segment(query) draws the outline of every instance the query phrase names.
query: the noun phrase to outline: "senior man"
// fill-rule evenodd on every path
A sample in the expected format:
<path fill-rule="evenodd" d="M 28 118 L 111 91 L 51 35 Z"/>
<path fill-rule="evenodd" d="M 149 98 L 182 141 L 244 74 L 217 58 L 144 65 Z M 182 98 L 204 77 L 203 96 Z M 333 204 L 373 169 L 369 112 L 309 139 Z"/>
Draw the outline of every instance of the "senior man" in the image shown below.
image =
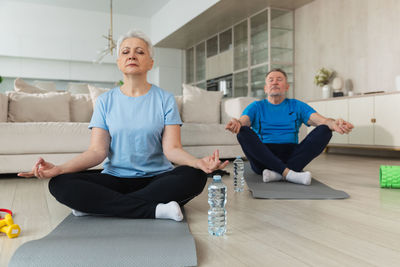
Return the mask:
<path fill-rule="evenodd" d="M 350 123 L 342 119 L 327 118 L 319 114 L 310 106 L 299 100 L 286 98 L 286 92 L 290 89 L 287 80 L 287 74 L 281 69 L 273 69 L 266 74 L 264 90 L 268 98 L 250 104 L 243 112 L 239 119 L 233 118 L 228 122 L 225 128 L 233 133 L 237 134 L 238 140 L 254 172 L 263 175 L 263 182 L 269 182 L 283 179 L 295 183 L 307 185 L 311 184 L 311 173 L 302 171 L 304 167 L 322 152 L 329 142 L 332 136 L 332 130 L 342 134 L 348 134 L 354 126 Z M 308 126 L 316 126 L 299 145 L 298 141 L 298 131 L 303 122 Z"/>

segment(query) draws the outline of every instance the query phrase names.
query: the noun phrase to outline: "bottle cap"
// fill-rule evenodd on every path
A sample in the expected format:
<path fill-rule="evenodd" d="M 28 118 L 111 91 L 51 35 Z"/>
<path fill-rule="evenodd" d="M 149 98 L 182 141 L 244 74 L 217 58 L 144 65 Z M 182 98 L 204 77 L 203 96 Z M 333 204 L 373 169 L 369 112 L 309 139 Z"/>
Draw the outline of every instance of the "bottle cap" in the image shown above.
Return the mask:
<path fill-rule="evenodd" d="M 241 159 L 241 156 L 237 156 L 236 159 Z"/>
<path fill-rule="evenodd" d="M 213 178 L 213 180 L 221 180 L 221 176 L 219 175 L 214 175 Z"/>

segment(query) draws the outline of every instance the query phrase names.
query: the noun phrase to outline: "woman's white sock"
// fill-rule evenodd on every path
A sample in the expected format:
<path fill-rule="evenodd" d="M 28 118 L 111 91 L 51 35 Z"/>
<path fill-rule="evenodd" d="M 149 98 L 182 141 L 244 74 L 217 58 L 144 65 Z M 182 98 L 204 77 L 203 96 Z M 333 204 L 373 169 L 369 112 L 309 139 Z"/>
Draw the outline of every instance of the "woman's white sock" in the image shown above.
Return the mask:
<path fill-rule="evenodd" d="M 159 203 L 156 207 L 155 216 L 158 219 L 171 219 L 177 221 L 182 221 L 183 219 L 183 215 L 180 207 L 178 203 L 174 201 L 172 201 L 166 204 Z"/>
<path fill-rule="evenodd" d="M 296 171 L 289 170 L 289 171 L 286 177 L 286 180 L 293 183 L 301 184 L 306 185 L 310 185 L 311 181 L 311 174 L 309 171 L 303 172 L 294 172 Z"/>
<path fill-rule="evenodd" d="M 72 214 L 75 216 L 79 217 L 84 216 L 88 216 L 93 215 L 88 213 L 83 212 L 73 209 L 72 210 Z"/>
<path fill-rule="evenodd" d="M 266 183 L 274 181 L 277 181 L 282 179 L 282 175 L 274 171 L 268 169 L 264 169 L 263 174 L 263 181 Z"/>

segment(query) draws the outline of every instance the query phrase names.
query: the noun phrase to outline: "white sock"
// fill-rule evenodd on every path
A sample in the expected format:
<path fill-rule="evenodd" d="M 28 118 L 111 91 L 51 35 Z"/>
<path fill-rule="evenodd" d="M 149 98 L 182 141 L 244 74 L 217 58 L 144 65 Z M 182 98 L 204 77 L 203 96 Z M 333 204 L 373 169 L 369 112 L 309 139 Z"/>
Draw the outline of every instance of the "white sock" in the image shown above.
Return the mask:
<path fill-rule="evenodd" d="M 183 219 L 183 215 L 181 211 L 180 207 L 178 203 L 174 201 L 172 201 L 166 204 L 159 203 L 156 207 L 155 216 L 158 219 L 172 219 L 176 221 L 182 221 Z"/>
<path fill-rule="evenodd" d="M 293 183 L 301 184 L 306 185 L 310 185 L 311 181 L 311 174 L 309 171 L 303 172 L 294 172 L 296 171 L 289 170 L 289 171 L 286 177 L 286 180 Z"/>
<path fill-rule="evenodd" d="M 266 168 L 263 172 L 263 181 L 266 183 L 280 180 L 282 179 L 282 175 L 274 171 L 267 169 Z"/>
<path fill-rule="evenodd" d="M 72 209 L 72 213 L 73 215 L 78 217 L 85 216 L 89 216 L 92 214 L 87 213 Z"/>

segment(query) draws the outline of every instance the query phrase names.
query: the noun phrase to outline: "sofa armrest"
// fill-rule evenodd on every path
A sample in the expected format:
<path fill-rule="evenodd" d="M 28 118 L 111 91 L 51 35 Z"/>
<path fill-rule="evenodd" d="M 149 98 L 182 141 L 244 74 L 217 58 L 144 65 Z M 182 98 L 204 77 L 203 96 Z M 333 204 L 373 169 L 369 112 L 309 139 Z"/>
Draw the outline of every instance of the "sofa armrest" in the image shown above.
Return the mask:
<path fill-rule="evenodd" d="M 4 94 L 0 93 L 0 122 L 7 122 L 8 108 L 8 96 Z"/>
<path fill-rule="evenodd" d="M 236 97 L 238 98 L 233 98 L 223 99 L 221 102 L 221 124 L 225 124 L 229 122 L 231 118 L 239 118 L 241 115 L 243 111 L 248 105 L 257 100 L 259 100 L 253 97 Z"/>

